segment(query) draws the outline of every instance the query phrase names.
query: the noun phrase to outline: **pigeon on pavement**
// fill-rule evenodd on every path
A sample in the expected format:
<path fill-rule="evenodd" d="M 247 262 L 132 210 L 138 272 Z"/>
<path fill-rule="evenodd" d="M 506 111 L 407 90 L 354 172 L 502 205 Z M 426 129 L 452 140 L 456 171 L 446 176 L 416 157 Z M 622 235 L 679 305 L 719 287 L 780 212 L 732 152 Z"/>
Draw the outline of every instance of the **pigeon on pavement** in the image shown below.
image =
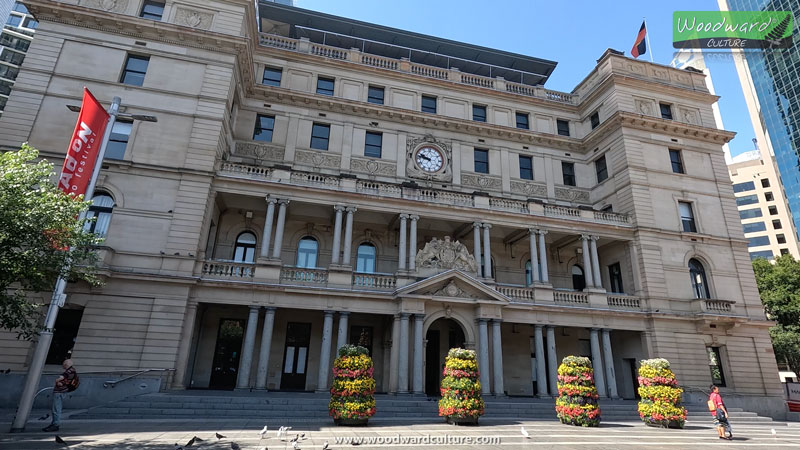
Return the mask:
<path fill-rule="evenodd" d="M 226 436 L 223 435 L 217 432 L 215 434 L 217 439 L 222 439 L 226 437 Z"/>
<path fill-rule="evenodd" d="M 185 444 L 185 447 L 189 447 L 193 446 L 196 441 L 197 441 L 197 437 L 196 436 L 192 438 Z"/>
<path fill-rule="evenodd" d="M 322 448 L 323 450 L 327 450 L 329 449 L 329 445 L 328 441 L 325 441 Z"/>
<path fill-rule="evenodd" d="M 60 436 L 56 435 L 55 438 L 55 442 L 63 445 L 68 446 L 68 445 Z"/>
<path fill-rule="evenodd" d="M 260 432 L 261 439 L 265 439 L 264 438 L 268 430 L 268 426 L 266 424 L 263 429 Z"/>
<path fill-rule="evenodd" d="M 530 436 L 526 429 L 525 431 L 525 429 L 523 425 L 520 430 L 522 435 L 523 435 L 525 438 L 530 439 Z"/>
<path fill-rule="evenodd" d="M 293 441 L 292 444 L 292 448 L 295 450 L 299 450 L 300 448 L 297 442 L 298 441 Z"/>
<path fill-rule="evenodd" d="M 232 450 L 240 450 L 240 447 L 237 443 L 233 442 L 232 441 L 230 446 Z"/>

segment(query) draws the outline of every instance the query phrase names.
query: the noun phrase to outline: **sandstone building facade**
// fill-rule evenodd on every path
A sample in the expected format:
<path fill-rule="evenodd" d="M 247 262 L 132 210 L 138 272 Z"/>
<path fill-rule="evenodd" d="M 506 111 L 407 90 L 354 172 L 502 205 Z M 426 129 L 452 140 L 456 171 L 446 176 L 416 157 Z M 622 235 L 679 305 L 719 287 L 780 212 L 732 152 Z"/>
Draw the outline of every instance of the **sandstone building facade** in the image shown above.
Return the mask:
<path fill-rule="evenodd" d="M 543 88 L 556 63 L 392 29 L 267 2 L 258 7 L 248 0 L 174 1 L 30 1 L 26 4 L 41 23 L 0 122 L 0 145 L 10 150 L 26 140 L 55 160 L 63 156 L 75 118 L 64 106 L 78 103 L 84 84 L 104 103 L 120 95 L 125 112 L 158 116 L 158 123 L 122 123 L 116 126 L 98 185 L 94 230 L 107 236 L 102 252 L 103 287 L 72 284 L 57 328 L 52 360 L 68 352 L 84 371 L 165 368 L 164 388 L 326 390 L 335 348 L 349 342 L 367 345 L 375 361 L 379 392 L 436 394 L 444 356 L 451 346 L 477 349 L 485 394 L 553 396 L 557 362 L 570 353 L 592 357 L 601 396 L 635 398 L 636 362 L 647 357 L 667 357 L 690 394 L 714 381 L 724 386 L 729 401 L 765 412 L 781 411 L 782 399 L 776 366 L 721 147 L 734 134 L 714 128 L 713 103 L 702 74 L 634 60 L 608 50 L 571 94 Z M 5 333 L 1 363 L 24 371 L 31 347 Z M 156 13 L 143 14 L 145 3 L 162 5 Z"/>

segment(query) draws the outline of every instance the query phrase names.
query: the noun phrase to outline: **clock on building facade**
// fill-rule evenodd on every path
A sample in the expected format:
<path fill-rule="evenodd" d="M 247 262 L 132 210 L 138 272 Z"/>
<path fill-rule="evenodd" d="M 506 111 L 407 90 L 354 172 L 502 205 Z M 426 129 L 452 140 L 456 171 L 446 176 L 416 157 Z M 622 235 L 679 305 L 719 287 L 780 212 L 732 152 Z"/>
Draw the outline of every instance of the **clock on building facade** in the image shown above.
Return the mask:
<path fill-rule="evenodd" d="M 452 153 L 450 144 L 438 140 L 431 136 L 423 136 L 425 137 L 411 138 L 407 141 L 407 164 L 406 171 L 408 177 L 433 181 L 452 182 Z"/>

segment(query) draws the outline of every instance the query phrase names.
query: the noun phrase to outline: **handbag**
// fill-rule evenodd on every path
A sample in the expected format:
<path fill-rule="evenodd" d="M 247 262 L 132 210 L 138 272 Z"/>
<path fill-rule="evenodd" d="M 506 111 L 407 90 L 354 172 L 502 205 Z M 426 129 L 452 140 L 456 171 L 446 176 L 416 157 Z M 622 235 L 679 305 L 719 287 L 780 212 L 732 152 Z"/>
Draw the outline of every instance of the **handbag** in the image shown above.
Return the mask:
<path fill-rule="evenodd" d="M 709 399 L 707 402 L 708 410 L 712 412 L 715 412 L 716 410 L 717 409 L 715 404 L 714 401 Z"/>

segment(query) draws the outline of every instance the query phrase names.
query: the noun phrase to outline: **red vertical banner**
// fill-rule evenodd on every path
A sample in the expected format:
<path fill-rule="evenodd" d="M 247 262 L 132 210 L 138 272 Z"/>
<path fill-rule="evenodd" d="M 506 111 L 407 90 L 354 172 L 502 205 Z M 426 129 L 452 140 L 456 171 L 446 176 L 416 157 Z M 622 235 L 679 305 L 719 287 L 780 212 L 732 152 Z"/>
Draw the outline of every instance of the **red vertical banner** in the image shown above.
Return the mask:
<path fill-rule="evenodd" d="M 107 123 L 109 119 L 109 115 L 88 89 L 84 88 L 84 94 L 80 113 L 66 155 L 58 185 L 61 190 L 70 195 L 85 195 L 93 173 Z"/>

